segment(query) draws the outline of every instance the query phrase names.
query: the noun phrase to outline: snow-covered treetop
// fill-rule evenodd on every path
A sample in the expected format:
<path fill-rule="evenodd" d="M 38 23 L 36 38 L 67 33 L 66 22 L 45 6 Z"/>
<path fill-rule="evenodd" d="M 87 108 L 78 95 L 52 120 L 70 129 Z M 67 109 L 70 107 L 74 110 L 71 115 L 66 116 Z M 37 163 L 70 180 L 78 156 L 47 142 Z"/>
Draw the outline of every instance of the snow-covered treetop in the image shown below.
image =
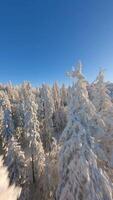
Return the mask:
<path fill-rule="evenodd" d="M 65 73 L 68 75 L 66 76 L 68 76 L 75 79 L 75 78 L 79 80 L 80 79 L 84 79 L 84 77 L 82 73 L 82 64 L 80 60 L 79 62 L 78 62 L 76 67 L 72 67 L 72 71 L 70 72 Z"/>
<path fill-rule="evenodd" d="M 104 83 L 104 79 L 105 69 L 100 69 L 99 73 L 95 81 L 95 82 L 100 84 Z"/>

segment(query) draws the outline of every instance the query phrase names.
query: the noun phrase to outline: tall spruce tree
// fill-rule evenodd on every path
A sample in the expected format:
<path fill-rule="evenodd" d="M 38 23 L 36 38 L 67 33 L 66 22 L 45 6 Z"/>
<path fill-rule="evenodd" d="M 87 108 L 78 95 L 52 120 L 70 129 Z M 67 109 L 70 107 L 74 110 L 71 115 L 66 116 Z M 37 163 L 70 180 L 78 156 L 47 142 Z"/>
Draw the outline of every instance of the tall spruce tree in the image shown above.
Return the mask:
<path fill-rule="evenodd" d="M 26 87 L 24 84 L 23 96 L 24 110 L 24 123 L 25 135 L 25 139 L 27 144 L 26 149 L 26 153 L 28 157 L 29 158 L 30 158 L 31 165 L 32 179 L 33 183 L 34 183 L 39 180 L 40 177 L 43 170 L 44 166 L 45 159 L 44 152 L 40 136 L 39 131 L 39 123 L 37 117 L 37 105 L 35 101 L 35 97 L 32 91 L 31 85 L 27 84 L 26 83 Z"/>
<path fill-rule="evenodd" d="M 97 161 L 97 157 L 93 151 L 94 141 L 89 132 L 88 128 L 85 124 L 91 119 L 95 112 L 95 108 L 93 107 L 88 99 L 88 93 L 86 87 L 87 84 L 81 72 L 81 66 L 79 65 L 77 69 L 69 74 L 74 78 L 75 76 L 78 80 L 75 86 L 75 90 L 73 92 L 73 97 L 70 103 L 69 107 L 69 111 L 68 122 L 66 127 L 62 135 L 61 140 L 61 144 L 62 144 L 60 153 L 59 158 L 59 179 L 60 179 L 58 188 L 57 193 L 57 199 L 60 200 L 89 200 L 93 199 L 97 200 L 106 199 L 110 200 L 113 198 L 112 193 L 113 192 L 111 183 L 105 172 L 98 168 Z"/>

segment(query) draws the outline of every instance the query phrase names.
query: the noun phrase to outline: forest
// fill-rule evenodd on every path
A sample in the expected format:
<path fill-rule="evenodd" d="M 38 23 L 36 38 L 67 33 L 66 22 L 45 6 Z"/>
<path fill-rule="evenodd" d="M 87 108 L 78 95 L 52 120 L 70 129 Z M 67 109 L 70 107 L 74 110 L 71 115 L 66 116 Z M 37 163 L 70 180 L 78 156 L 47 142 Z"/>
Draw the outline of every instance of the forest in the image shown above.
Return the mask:
<path fill-rule="evenodd" d="M 13 85 L 12 83 L 4 84 L 0 84 L 0 200 L 74 200 L 113 200 L 113 83 L 104 81 L 104 70 L 100 70 L 97 76 L 93 82 L 89 83 L 83 75 L 81 63 L 77 63 L 79 64 L 71 71 L 66 74 L 73 80 L 73 84 L 70 86 L 60 85 L 56 82 L 51 86 L 43 84 L 39 87 L 34 87 L 28 82 L 24 82 L 19 85 Z"/>

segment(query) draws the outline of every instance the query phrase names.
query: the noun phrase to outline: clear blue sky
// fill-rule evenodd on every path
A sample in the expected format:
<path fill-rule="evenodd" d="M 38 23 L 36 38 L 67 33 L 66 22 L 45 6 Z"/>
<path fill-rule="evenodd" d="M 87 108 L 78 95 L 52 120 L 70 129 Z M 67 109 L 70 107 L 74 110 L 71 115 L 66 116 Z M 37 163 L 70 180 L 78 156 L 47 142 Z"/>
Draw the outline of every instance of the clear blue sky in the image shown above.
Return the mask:
<path fill-rule="evenodd" d="M 86 76 L 90 81 L 94 79 L 100 66 L 106 68 L 106 80 L 113 80 L 113 0 L 4 0 L 0 2 L 0 82 L 6 82 L 10 80 L 14 83 L 19 83 L 24 80 L 30 80 L 34 85 L 44 82 L 52 83 L 54 80 L 58 80 L 60 83 L 64 82 L 68 82 L 68 80 L 65 76 L 65 71 L 69 70 L 74 63 L 79 59 L 83 60 L 84 68 L 84 72 Z"/>

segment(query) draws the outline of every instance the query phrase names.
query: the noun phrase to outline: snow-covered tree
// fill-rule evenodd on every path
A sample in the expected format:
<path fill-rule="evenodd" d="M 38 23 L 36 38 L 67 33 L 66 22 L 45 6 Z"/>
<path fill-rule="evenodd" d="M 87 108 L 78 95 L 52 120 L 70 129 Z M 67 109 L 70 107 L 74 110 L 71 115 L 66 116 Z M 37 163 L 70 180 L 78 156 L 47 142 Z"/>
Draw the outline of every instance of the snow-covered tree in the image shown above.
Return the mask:
<path fill-rule="evenodd" d="M 0 199 L 3 200 L 8 200 L 6 199 L 11 200 L 17 200 L 19 197 L 21 193 L 21 188 L 19 187 L 15 187 L 14 183 L 12 186 L 9 186 L 9 181 L 7 168 L 3 166 L 3 163 L 2 156 L 0 156 Z"/>
<path fill-rule="evenodd" d="M 52 93 L 54 104 L 54 108 L 56 112 L 59 108 L 60 106 L 60 89 L 57 83 L 58 82 L 55 82 L 52 89 Z"/>
<path fill-rule="evenodd" d="M 101 119 L 104 121 L 105 126 L 104 130 L 105 129 L 104 137 L 101 137 L 100 142 L 100 143 L 103 148 L 107 158 L 108 165 L 112 167 L 113 167 L 113 139 L 112 141 L 113 135 L 113 122 L 112 124 L 113 118 L 113 104 L 112 104 L 110 96 L 109 97 L 108 92 L 106 87 L 106 83 L 104 81 L 104 72 L 101 70 L 98 75 L 95 82 L 94 83 L 91 90 L 90 91 L 90 96 L 91 100 L 95 106 L 97 111 L 99 114 Z"/>
<path fill-rule="evenodd" d="M 57 139 L 58 138 L 60 134 L 61 134 L 64 129 L 66 125 L 67 119 L 67 111 L 66 107 L 67 103 L 67 88 L 66 90 L 64 83 L 61 88 L 59 88 L 57 83 L 56 82 L 53 86 L 53 94 L 54 106 L 55 110 L 54 108 L 53 119 L 52 117 L 53 121 L 54 131 L 54 135 Z"/>
<path fill-rule="evenodd" d="M 100 71 L 96 79 L 92 85 L 90 86 L 92 86 L 90 92 L 90 98 L 93 103 L 95 106 L 98 112 L 99 112 L 104 109 L 105 111 L 105 109 L 109 109 L 112 105 L 111 99 L 109 95 L 107 94 L 107 90 L 106 85 L 104 81 L 104 74 L 103 70 L 100 70 Z"/>
<path fill-rule="evenodd" d="M 113 104 L 113 83 L 111 82 L 107 82 L 106 85 L 108 93 L 108 94 L 110 97 Z"/>
<path fill-rule="evenodd" d="M 3 110 L 1 105 L 0 108 L 0 137 L 3 129 Z"/>
<path fill-rule="evenodd" d="M 9 141 L 7 140 L 11 138 L 14 132 L 14 125 L 12 117 L 12 114 L 11 105 L 8 97 L 7 94 L 4 94 L 4 100 L 2 104 L 3 112 L 4 113 L 3 116 L 4 114 L 3 121 L 3 130 L 2 135 L 4 139 L 4 143 L 5 142 Z"/>
<path fill-rule="evenodd" d="M 36 88 L 31 86 L 30 82 L 24 82 L 22 85 L 16 86 L 11 83 L 6 84 L 0 84 L 0 154 L 4 154 L 4 162 L 8 167 L 10 179 L 6 185 L 7 187 L 4 186 L 5 182 L 4 181 L 6 170 L 4 171 L 0 159 L 0 187 L 0 199 L 4 200 L 5 193 L 1 192 L 3 189 L 10 200 L 9 192 L 12 196 L 14 186 L 10 188 L 8 183 L 15 184 L 21 187 L 21 194 L 18 200 L 29 200 L 34 199 L 47 200 L 51 200 L 55 199 L 60 200 L 109 200 L 113 199 L 112 195 L 113 183 L 113 102 L 112 98 L 113 84 L 104 81 L 104 71 L 101 70 L 95 81 L 91 84 L 88 83 L 82 73 L 82 65 L 80 61 L 76 70 L 74 67 L 72 71 L 66 74 L 75 80 L 72 86 L 67 87 L 63 84 L 60 89 L 57 83 L 54 83 L 51 87 L 45 84 Z M 14 196 L 14 200 L 18 197 Z"/>
<path fill-rule="evenodd" d="M 53 119 L 54 133 L 55 131 L 54 136 L 58 139 L 65 127 L 67 122 L 67 107 L 61 106 L 58 110 L 53 113 Z"/>
<path fill-rule="evenodd" d="M 26 143 L 26 154 L 28 158 L 30 158 L 31 165 L 32 179 L 33 182 L 38 181 L 38 180 L 40 177 L 43 170 L 44 166 L 45 159 L 44 152 L 40 136 L 39 131 L 39 123 L 37 119 L 37 109 L 38 109 L 37 105 L 35 101 L 35 97 L 30 86 L 31 85 L 24 85 L 23 95 L 24 101 L 24 123 L 25 135 L 24 135 Z"/>
<path fill-rule="evenodd" d="M 3 125 L 3 112 L 1 104 L 0 106 L 0 156 L 3 152 L 2 153 L 3 149 L 3 139 L 2 135 Z"/>
<path fill-rule="evenodd" d="M 14 137 L 12 137 L 8 142 L 6 147 L 5 149 L 6 153 L 5 158 L 5 163 L 8 167 L 8 169 L 10 173 L 10 179 L 11 183 L 16 183 L 18 185 L 23 183 L 20 182 L 24 181 L 20 179 L 24 179 L 25 182 L 24 176 L 25 174 L 24 167 L 25 169 L 25 157 L 24 152 L 22 152 L 20 145 L 19 145 Z"/>
<path fill-rule="evenodd" d="M 19 127 L 21 127 L 21 129 L 24 125 L 24 117 L 23 106 L 23 102 L 19 97 L 18 101 L 16 101 L 13 105 L 12 111 L 13 113 L 13 117 L 12 115 L 14 123 L 14 127 L 15 129 Z"/>
<path fill-rule="evenodd" d="M 47 199 L 51 200 L 55 199 L 57 186 L 58 184 L 58 161 L 59 145 L 57 143 L 56 139 L 54 138 L 52 138 L 51 151 L 52 152 L 46 153 L 45 162 L 45 168 L 44 185 L 44 195 L 43 200 L 47 200 Z"/>
<path fill-rule="evenodd" d="M 113 198 L 112 193 L 113 192 L 111 183 L 105 172 L 98 168 L 97 161 L 97 157 L 93 151 L 95 145 L 94 141 L 89 132 L 89 127 L 85 125 L 90 121 L 95 112 L 95 108 L 88 99 L 88 93 L 86 87 L 86 82 L 83 76 L 79 67 L 79 68 L 71 73 L 72 77 L 77 77 L 78 80 L 75 86 L 75 90 L 73 92 L 73 98 L 72 98 L 69 106 L 69 110 L 68 123 L 61 137 L 61 144 L 62 144 L 60 153 L 59 158 L 59 185 L 57 191 L 57 199 L 62 200 L 66 199 L 67 200 L 86 200 L 97 199 L 95 200 L 106 199 L 110 200 Z"/>
<path fill-rule="evenodd" d="M 8 142 L 6 147 L 5 148 L 5 153 L 6 151 L 5 158 L 5 164 L 8 168 L 9 172 L 10 183 L 13 184 L 14 182 L 17 186 L 21 186 L 22 190 L 20 198 L 20 200 L 29 199 L 29 184 L 27 176 L 28 172 L 27 173 L 27 168 L 25 156 L 24 152 L 21 150 L 21 146 L 20 146 L 17 141 L 13 136 Z"/>
<path fill-rule="evenodd" d="M 60 91 L 61 99 L 61 106 L 65 106 L 63 107 L 67 106 L 68 100 L 68 93 L 67 89 L 64 84 L 63 84 Z"/>
<path fill-rule="evenodd" d="M 41 98 L 41 102 L 43 110 L 43 112 L 42 131 L 41 131 L 43 136 L 42 138 L 44 146 L 45 149 L 48 150 L 50 149 L 51 139 L 54 133 L 53 124 L 53 120 L 52 120 L 54 109 L 54 103 L 53 101 L 51 88 L 47 85 L 43 84 L 40 92 Z"/>

